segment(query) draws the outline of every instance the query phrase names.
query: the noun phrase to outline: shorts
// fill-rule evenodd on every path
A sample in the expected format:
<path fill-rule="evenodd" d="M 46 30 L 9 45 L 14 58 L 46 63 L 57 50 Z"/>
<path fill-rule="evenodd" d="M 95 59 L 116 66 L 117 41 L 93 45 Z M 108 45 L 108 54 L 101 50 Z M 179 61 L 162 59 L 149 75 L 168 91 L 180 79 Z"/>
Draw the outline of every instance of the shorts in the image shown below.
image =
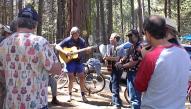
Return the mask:
<path fill-rule="evenodd" d="M 68 73 L 84 73 L 84 65 L 81 63 L 74 61 L 70 61 L 72 62 L 68 62 L 66 68 L 68 71 Z"/>

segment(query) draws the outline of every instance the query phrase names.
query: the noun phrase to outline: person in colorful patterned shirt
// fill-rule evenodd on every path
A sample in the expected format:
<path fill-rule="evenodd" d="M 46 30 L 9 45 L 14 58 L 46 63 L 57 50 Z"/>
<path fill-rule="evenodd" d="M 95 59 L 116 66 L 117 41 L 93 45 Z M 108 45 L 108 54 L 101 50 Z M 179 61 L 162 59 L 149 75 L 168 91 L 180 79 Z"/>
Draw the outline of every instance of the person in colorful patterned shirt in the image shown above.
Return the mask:
<path fill-rule="evenodd" d="M 60 74 L 62 68 L 60 63 L 58 63 L 58 60 L 55 54 L 51 48 L 49 42 L 44 38 L 40 36 L 33 34 L 36 27 L 37 27 L 38 15 L 34 9 L 30 7 L 26 7 L 19 12 L 17 20 L 17 32 L 13 34 L 1 42 L 0 47 L 0 69 L 4 71 L 4 75 L 6 82 L 6 96 L 4 105 L 4 109 L 48 109 L 48 89 L 47 91 L 48 83 L 49 73 Z"/>

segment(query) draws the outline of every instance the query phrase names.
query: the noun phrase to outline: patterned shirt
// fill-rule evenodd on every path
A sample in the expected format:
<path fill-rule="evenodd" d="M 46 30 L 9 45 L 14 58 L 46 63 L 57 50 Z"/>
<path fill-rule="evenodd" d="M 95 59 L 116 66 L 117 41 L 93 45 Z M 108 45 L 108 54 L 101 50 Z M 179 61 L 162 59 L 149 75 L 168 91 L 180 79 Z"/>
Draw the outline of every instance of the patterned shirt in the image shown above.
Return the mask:
<path fill-rule="evenodd" d="M 31 33 L 16 33 L 3 40 L 0 46 L 0 66 L 1 70 L 4 70 L 6 83 L 6 94 L 5 109 L 39 109 L 44 107 L 48 105 L 48 99 L 47 95 L 48 95 L 47 89 L 48 85 L 48 70 L 50 70 L 53 64 L 53 63 L 58 62 L 57 58 L 55 54 L 51 48 L 47 40 L 41 36 L 37 36 Z"/>
<path fill-rule="evenodd" d="M 138 42 L 135 46 L 131 46 L 128 50 L 128 55 L 127 53 L 129 60 L 127 61 L 132 61 L 130 60 L 135 61 L 139 61 L 136 65 L 130 68 L 129 67 L 129 71 L 136 72 L 138 68 L 138 66 L 142 58 L 141 51 L 137 50 L 140 48 L 141 48 L 141 42 Z"/>

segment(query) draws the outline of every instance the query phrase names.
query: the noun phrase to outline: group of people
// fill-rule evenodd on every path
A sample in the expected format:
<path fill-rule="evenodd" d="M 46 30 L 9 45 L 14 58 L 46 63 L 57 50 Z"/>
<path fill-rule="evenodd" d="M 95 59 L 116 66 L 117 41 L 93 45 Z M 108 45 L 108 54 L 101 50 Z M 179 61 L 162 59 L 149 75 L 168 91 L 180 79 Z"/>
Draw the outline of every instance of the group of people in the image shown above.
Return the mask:
<path fill-rule="evenodd" d="M 122 104 L 122 101 L 119 94 L 120 89 L 119 84 L 123 70 L 127 70 L 127 78 L 128 96 L 129 94 L 132 109 L 184 109 L 185 107 L 186 95 L 188 83 L 190 63 L 190 59 L 188 54 L 178 42 L 176 38 L 177 33 L 173 27 L 167 23 L 164 18 L 154 15 L 156 16 L 151 16 L 145 19 L 143 26 L 146 45 L 144 45 L 138 31 L 133 29 L 129 31 L 127 35 L 132 46 L 126 51 L 123 47 L 116 49 L 120 36 L 116 33 L 112 33 L 110 39 L 110 43 L 113 47 L 109 49 L 110 54 L 103 57 L 104 60 L 109 61 L 112 70 L 111 77 L 110 87 L 112 95 L 112 105 L 117 108 L 121 108 Z M 0 103 L 5 102 L 0 106 L 6 109 L 48 109 L 48 91 L 47 89 L 48 85 L 52 85 L 53 98 L 52 102 L 56 104 L 58 101 L 56 97 L 56 83 L 52 75 L 59 74 L 61 73 L 62 67 L 48 41 L 44 38 L 34 34 L 38 23 L 38 14 L 32 7 L 27 7 L 19 11 L 18 16 L 10 27 L 5 26 L 9 31 L 4 30 L 4 34 L 6 38 L 4 36 L 0 44 L 0 92 L 6 92 L 6 94 L 0 93 L 1 98 Z M 83 60 L 85 53 L 83 52 L 78 53 L 78 58 L 70 61 L 66 63 L 66 67 L 69 78 L 69 84 L 68 88 L 69 98 L 69 103 L 72 99 L 72 93 L 74 74 L 78 76 L 80 80 L 80 84 L 82 101 L 87 102 L 87 98 L 85 97 L 84 74 Z M 55 49 L 69 57 L 74 54 L 63 50 L 64 46 L 69 48 L 75 46 L 79 49 L 87 47 L 84 39 L 80 37 L 80 31 L 78 27 L 73 27 L 70 32 L 70 36 L 66 38 L 55 47 Z"/>
<path fill-rule="evenodd" d="M 173 23 L 170 19 L 155 15 L 150 17 L 146 18 L 143 24 L 143 28 L 145 40 L 141 40 L 138 31 L 133 29 L 127 34 L 129 41 L 132 45 L 124 55 L 125 51 L 123 47 L 117 49 L 117 42 L 119 35 L 115 33 L 111 34 L 110 40 L 110 44 L 113 45 L 113 49 L 111 49 L 110 57 L 108 55 L 103 58 L 106 60 L 111 61 L 112 65 L 111 82 L 110 87 L 112 94 L 112 104 L 117 108 L 121 108 L 122 104 L 119 94 L 119 82 L 121 78 L 122 72 L 125 70 L 127 73 L 127 83 L 128 93 L 132 109 L 184 109 L 185 105 L 187 92 L 189 75 L 189 71 L 191 63 L 188 53 L 186 51 L 177 40 L 178 33 Z"/>

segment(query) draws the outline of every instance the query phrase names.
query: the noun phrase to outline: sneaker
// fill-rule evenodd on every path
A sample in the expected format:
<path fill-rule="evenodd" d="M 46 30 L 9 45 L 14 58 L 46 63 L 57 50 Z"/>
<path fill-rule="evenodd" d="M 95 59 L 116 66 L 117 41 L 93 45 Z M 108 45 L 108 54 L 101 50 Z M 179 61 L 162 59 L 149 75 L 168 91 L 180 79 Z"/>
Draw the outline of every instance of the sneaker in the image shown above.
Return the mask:
<path fill-rule="evenodd" d="M 56 99 L 52 99 L 51 104 L 55 105 L 59 105 L 61 103 Z"/>
<path fill-rule="evenodd" d="M 82 101 L 84 102 L 88 102 L 87 98 L 84 96 L 82 96 Z"/>

